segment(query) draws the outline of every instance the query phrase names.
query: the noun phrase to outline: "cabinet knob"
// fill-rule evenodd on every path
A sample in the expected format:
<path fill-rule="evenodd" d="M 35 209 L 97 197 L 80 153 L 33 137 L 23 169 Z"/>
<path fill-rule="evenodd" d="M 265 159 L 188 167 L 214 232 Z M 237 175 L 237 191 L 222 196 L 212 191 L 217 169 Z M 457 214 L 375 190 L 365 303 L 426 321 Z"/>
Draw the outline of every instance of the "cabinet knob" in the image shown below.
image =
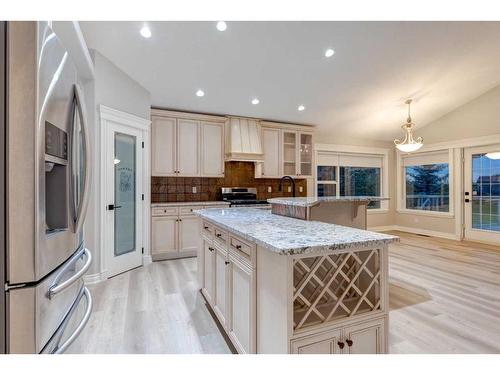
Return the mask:
<path fill-rule="evenodd" d="M 346 342 L 349 347 L 351 347 L 353 345 L 353 341 L 349 339 L 346 339 Z"/>
<path fill-rule="evenodd" d="M 338 343 L 337 343 L 340 349 L 343 349 L 345 345 L 344 342 L 338 341 Z"/>
<path fill-rule="evenodd" d="M 204 226 L 204 229 L 208 229 L 208 226 Z"/>
<path fill-rule="evenodd" d="M 216 234 L 217 237 L 221 237 L 221 234 L 219 233 Z"/>
<path fill-rule="evenodd" d="M 236 247 L 235 245 L 236 249 L 240 250 L 242 247 L 241 245 L 236 245 Z"/>
<path fill-rule="evenodd" d="M 225 261 L 225 265 L 229 265 L 231 263 L 229 261 Z"/>

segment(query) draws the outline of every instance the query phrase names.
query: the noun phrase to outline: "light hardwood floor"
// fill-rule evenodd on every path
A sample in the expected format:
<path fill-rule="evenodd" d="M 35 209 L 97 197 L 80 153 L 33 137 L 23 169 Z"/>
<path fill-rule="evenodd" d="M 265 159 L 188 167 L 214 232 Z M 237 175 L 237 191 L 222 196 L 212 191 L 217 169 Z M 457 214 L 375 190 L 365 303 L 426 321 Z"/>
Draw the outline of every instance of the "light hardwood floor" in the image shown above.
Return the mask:
<path fill-rule="evenodd" d="M 389 344 L 391 353 L 500 353 L 500 247 L 425 237 L 399 232 L 391 232 L 401 237 L 401 242 L 390 246 L 389 259 L 390 299 Z M 71 348 L 71 353 L 231 353 L 231 349 L 225 341 L 204 303 L 196 285 L 196 259 L 190 258 L 154 263 L 131 271 L 90 287 L 96 303 L 91 320 L 82 335 Z"/>

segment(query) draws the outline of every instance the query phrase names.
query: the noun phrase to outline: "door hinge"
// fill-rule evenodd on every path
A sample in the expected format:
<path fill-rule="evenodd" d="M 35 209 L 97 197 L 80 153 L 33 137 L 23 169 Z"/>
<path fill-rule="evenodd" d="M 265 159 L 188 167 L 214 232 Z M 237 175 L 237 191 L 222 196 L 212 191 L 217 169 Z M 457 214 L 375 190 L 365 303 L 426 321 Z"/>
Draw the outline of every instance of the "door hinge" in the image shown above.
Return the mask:
<path fill-rule="evenodd" d="M 144 201 L 144 194 L 140 195 L 142 196 L 142 201 Z"/>
<path fill-rule="evenodd" d="M 144 142 L 142 142 L 142 147 L 144 150 Z"/>
<path fill-rule="evenodd" d="M 142 249 L 142 254 L 144 254 L 144 247 L 140 248 Z"/>

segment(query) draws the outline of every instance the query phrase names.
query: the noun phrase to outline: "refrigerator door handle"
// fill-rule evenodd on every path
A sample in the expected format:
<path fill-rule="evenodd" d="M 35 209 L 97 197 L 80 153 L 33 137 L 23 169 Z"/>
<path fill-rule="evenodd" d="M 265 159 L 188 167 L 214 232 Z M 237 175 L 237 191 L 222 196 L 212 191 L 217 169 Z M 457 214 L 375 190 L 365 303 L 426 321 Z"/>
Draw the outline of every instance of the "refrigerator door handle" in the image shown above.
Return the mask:
<path fill-rule="evenodd" d="M 76 340 L 83 330 L 88 322 L 90 318 L 91 313 L 93 304 L 92 298 L 90 292 L 87 287 L 83 287 L 69 312 L 65 317 L 58 330 L 57 335 L 59 332 L 59 341 L 62 336 L 66 327 L 74 312 L 77 308 L 82 298 L 85 297 L 86 299 L 87 305 L 85 313 L 82 319 L 76 328 L 66 341 L 65 341 L 59 346 L 59 342 L 50 354 L 60 354 L 64 353 L 71 344 Z"/>
<path fill-rule="evenodd" d="M 49 299 L 53 298 L 56 295 L 77 281 L 86 273 L 90 266 L 92 261 L 92 256 L 90 251 L 86 248 L 82 247 L 68 262 L 61 270 L 54 280 L 53 284 L 49 287 L 47 295 Z M 72 276 L 63 282 L 59 283 L 60 280 L 68 269 L 74 265 L 78 260 L 85 255 L 87 257 L 87 261 L 81 269 Z"/>
<path fill-rule="evenodd" d="M 74 232 L 78 233 L 83 225 L 85 218 L 90 196 L 91 170 L 90 166 L 91 162 L 90 137 L 88 126 L 87 116 L 84 107 L 82 90 L 78 84 L 74 84 L 74 88 L 76 105 L 82 129 L 83 142 L 85 150 L 85 158 L 84 162 L 85 176 L 81 202 L 75 203 L 76 207 L 74 207 L 75 211 Z M 72 172 L 76 172 L 78 175 L 78 167 L 72 158 L 71 165 Z M 71 178 L 71 195 L 75 198 L 75 182 Z M 73 143 L 72 148 L 77 139 L 75 129 L 73 125 Z"/>

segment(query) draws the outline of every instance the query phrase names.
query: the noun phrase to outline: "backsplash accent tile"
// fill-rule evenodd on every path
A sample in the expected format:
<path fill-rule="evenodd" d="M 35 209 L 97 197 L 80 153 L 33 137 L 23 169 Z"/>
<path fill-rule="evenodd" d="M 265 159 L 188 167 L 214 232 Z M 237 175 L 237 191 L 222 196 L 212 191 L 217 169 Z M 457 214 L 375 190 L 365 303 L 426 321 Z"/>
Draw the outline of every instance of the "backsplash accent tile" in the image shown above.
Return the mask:
<path fill-rule="evenodd" d="M 255 179 L 254 163 L 250 162 L 225 162 L 225 178 L 176 177 L 167 177 L 151 176 L 151 203 L 203 201 L 221 200 L 220 191 L 221 187 L 256 187 L 257 191 L 258 199 L 266 199 L 275 197 L 292 196 L 292 193 L 287 193 L 287 188 L 291 184 L 285 180 L 283 192 L 278 192 L 279 179 Z M 307 183 L 306 179 L 296 179 L 296 196 L 307 196 Z M 272 193 L 266 192 L 269 185 L 272 189 Z M 196 187 L 196 193 L 192 193 L 193 186 Z M 301 185 L 303 189 L 303 193 L 298 192 Z"/>

